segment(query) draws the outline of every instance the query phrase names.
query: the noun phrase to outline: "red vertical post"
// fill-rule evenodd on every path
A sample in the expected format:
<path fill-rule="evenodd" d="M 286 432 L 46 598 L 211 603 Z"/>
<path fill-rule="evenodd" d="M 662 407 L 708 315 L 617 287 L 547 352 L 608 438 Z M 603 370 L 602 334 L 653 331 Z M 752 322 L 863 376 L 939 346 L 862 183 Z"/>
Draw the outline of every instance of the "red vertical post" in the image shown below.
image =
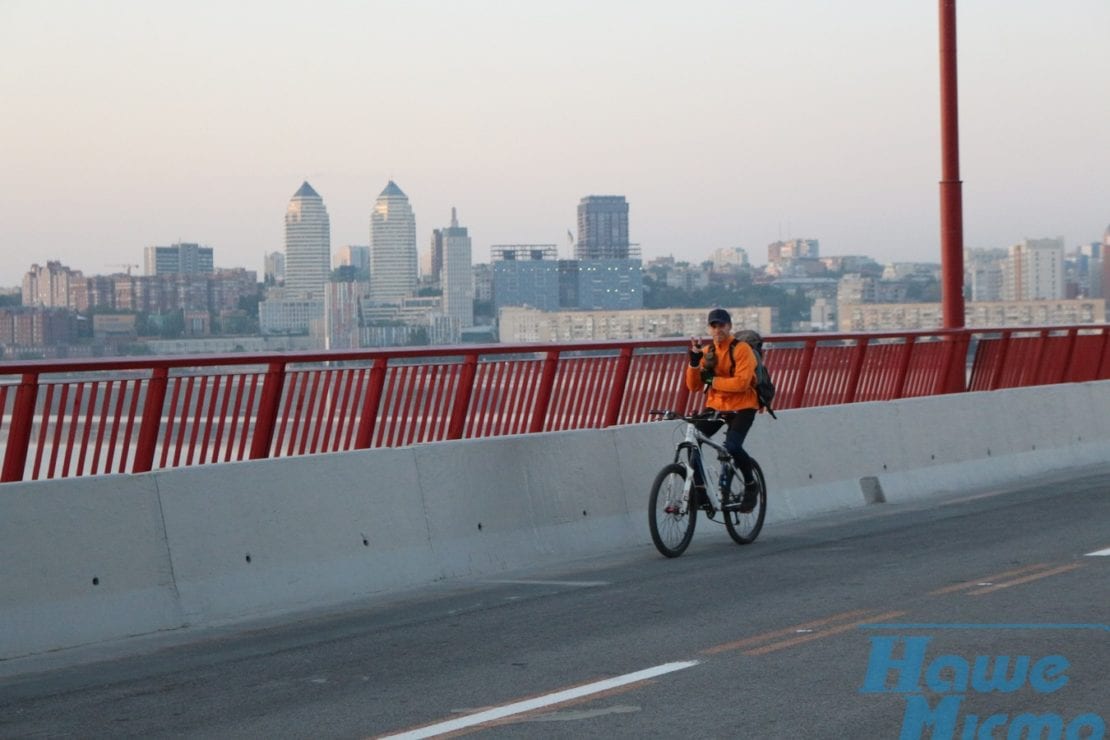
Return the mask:
<path fill-rule="evenodd" d="M 370 372 L 368 384 L 354 445 L 355 449 L 366 449 L 370 447 L 376 419 L 382 396 L 386 376 L 387 358 L 379 357 L 375 360 Z"/>
<path fill-rule="evenodd" d="M 147 385 L 135 456 L 132 468 L 133 473 L 149 472 L 152 468 L 168 382 L 168 367 L 159 367 L 154 369 Z M 135 394 L 141 393 L 141 386 L 135 388 Z"/>
<path fill-rule="evenodd" d="M 864 336 L 857 340 L 856 350 L 853 354 L 845 389 L 845 396 L 842 403 L 853 403 L 857 393 L 863 365 L 870 339 Z"/>
<path fill-rule="evenodd" d="M 672 409 L 684 414 L 687 412 L 690 403 L 691 393 L 686 387 L 685 378 L 685 368 L 687 363 L 686 354 L 682 353 L 682 368 L 678 377 L 678 382 L 672 407 Z"/>
<path fill-rule="evenodd" d="M 1098 368 L 1094 379 L 1098 380 L 1110 378 L 1110 329 L 1103 327 L 1102 331 L 1103 347 Z"/>
<path fill-rule="evenodd" d="M 1043 367 L 1046 354 L 1045 349 L 1050 340 L 1048 331 L 1043 329 L 1037 332 L 1036 356 L 1036 360 L 1032 365 L 1031 377 L 1023 385 L 1030 386 L 1041 384 Z"/>
<path fill-rule="evenodd" d="M 1075 326 L 1067 330 L 1067 339 L 1066 362 L 1062 370 L 1061 376 L 1057 382 L 1061 383 L 1074 381 L 1073 374 L 1077 344 L 1078 329 Z"/>
<path fill-rule="evenodd" d="M 545 424 L 559 362 L 559 350 L 552 350 L 547 353 L 544 362 L 532 418 L 528 431 L 532 433 L 538 433 L 543 431 Z"/>
<path fill-rule="evenodd" d="M 970 333 L 965 331 L 945 336 L 940 343 L 945 346 L 940 371 L 934 393 L 938 395 L 947 393 L 962 392 L 966 391 L 966 371 L 967 349 L 969 341 Z"/>
<path fill-rule="evenodd" d="M 1000 388 L 1006 364 L 1011 338 L 1011 330 L 1003 330 L 1000 340 L 1000 346 L 995 360 L 996 364 L 991 379 L 988 390 L 996 390 Z"/>
<path fill-rule="evenodd" d="M 608 427 L 616 425 L 627 385 L 633 351 L 631 346 L 626 346 L 621 349 L 612 381 L 612 386 L 604 420 L 603 426 Z"/>
<path fill-rule="evenodd" d="M 814 355 L 816 348 L 816 339 L 807 339 L 804 346 L 802 358 L 798 373 L 796 384 L 789 408 L 800 408 L 803 400 Z"/>
<path fill-rule="evenodd" d="M 477 353 L 470 353 L 465 357 L 448 428 L 447 439 L 452 440 L 461 439 L 472 394 L 477 369 L 478 357 Z"/>
<path fill-rule="evenodd" d="M 894 399 L 900 399 L 904 397 L 912 356 L 916 343 L 916 335 L 910 335 L 906 336 L 906 341 L 904 345 L 904 355 L 900 363 L 893 396 Z"/>
<path fill-rule="evenodd" d="M 2 470 L 0 470 L 0 482 L 12 482 L 22 480 L 28 452 L 38 388 L 38 373 L 28 373 L 23 375 L 14 399 L 12 416 L 8 433 Z M 44 414 L 44 425 L 46 415 L 48 408 Z"/>
<path fill-rule="evenodd" d="M 968 364 L 968 350 L 970 345 L 971 331 L 964 330 L 960 332 L 954 339 L 955 343 L 953 360 L 949 366 L 949 372 L 953 374 L 947 380 L 946 387 L 948 392 L 966 392 L 968 388 L 967 370 Z"/>
<path fill-rule="evenodd" d="M 960 179 L 959 160 L 956 16 L 956 0 L 939 0 L 939 20 L 942 174 L 940 185 L 940 214 L 942 281 L 942 326 L 946 329 L 961 329 L 965 326 L 962 201 L 962 183 Z M 944 387 L 941 392 L 957 392 L 965 389 L 962 367 L 946 367 L 944 373 L 952 385 Z M 952 363 L 962 362 L 964 358 L 956 347 L 948 356 Z M 955 341 L 957 337 L 947 336 L 944 341 Z"/>
<path fill-rule="evenodd" d="M 964 271 L 963 266 L 962 184 L 960 179 L 959 160 L 956 16 L 956 0 L 939 0 L 942 175 L 940 186 L 940 214 L 942 258 L 942 303 L 943 327 L 947 329 L 963 328 L 965 320 L 963 294 Z"/>
<path fill-rule="evenodd" d="M 279 406 L 284 386 L 286 366 L 284 362 L 274 362 L 269 364 L 265 379 L 259 404 L 254 432 L 252 438 L 249 459 L 263 459 L 269 456 Z"/>

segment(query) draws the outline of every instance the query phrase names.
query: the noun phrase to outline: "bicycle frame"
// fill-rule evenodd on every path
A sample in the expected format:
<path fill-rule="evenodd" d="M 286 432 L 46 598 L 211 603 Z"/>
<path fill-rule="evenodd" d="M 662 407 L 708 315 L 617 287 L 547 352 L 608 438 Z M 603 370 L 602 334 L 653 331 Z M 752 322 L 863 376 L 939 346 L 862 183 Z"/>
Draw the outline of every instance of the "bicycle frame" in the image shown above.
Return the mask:
<path fill-rule="evenodd" d="M 724 465 L 730 466 L 732 476 L 736 474 L 731 455 L 723 445 L 715 442 L 698 430 L 694 423 L 687 421 L 683 441 L 678 444 L 675 451 L 674 462 L 683 466 L 687 472 L 683 486 L 683 493 L 680 511 L 683 515 L 688 511 L 692 489 L 695 484 L 695 479 L 700 479 L 707 495 L 707 501 L 714 513 L 725 508 L 718 481 L 710 481 L 706 471 L 702 456 L 702 446 L 707 445 L 717 452 L 718 460 Z"/>

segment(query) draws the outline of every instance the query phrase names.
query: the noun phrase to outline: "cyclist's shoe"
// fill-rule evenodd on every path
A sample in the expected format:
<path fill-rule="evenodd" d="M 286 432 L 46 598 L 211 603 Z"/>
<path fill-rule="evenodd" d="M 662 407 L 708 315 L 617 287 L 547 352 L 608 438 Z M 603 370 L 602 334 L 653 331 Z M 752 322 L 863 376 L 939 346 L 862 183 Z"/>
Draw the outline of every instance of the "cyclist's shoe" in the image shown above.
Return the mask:
<path fill-rule="evenodd" d="M 705 487 L 704 485 L 700 485 L 695 483 L 692 490 L 693 507 L 701 509 L 709 510 L 709 502 Z"/>
<path fill-rule="evenodd" d="M 758 502 L 758 497 L 760 489 L 758 482 L 752 481 L 745 484 L 743 497 L 738 508 L 740 513 L 749 513 L 754 510 Z"/>

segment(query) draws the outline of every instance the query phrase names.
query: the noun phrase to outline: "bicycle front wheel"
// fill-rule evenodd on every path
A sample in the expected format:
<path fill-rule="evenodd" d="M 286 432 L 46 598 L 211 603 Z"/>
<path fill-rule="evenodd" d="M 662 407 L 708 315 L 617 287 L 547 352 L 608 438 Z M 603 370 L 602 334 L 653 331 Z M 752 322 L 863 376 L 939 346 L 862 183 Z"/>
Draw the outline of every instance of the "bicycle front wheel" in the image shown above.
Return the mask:
<path fill-rule="evenodd" d="M 756 504 L 752 511 L 745 513 L 732 509 L 723 512 L 725 526 L 732 539 L 738 544 L 745 545 L 754 542 L 761 530 L 766 513 L 767 497 L 765 480 L 761 469 L 753 459 L 753 473 L 759 486 Z"/>
<path fill-rule="evenodd" d="M 652 487 L 649 505 L 649 524 L 652 540 L 659 552 L 667 557 L 677 557 L 683 553 L 691 541 L 696 525 L 696 509 L 692 501 L 688 503 L 685 512 L 681 511 L 686 469 L 683 465 L 675 463 L 663 468 L 656 477 Z"/>

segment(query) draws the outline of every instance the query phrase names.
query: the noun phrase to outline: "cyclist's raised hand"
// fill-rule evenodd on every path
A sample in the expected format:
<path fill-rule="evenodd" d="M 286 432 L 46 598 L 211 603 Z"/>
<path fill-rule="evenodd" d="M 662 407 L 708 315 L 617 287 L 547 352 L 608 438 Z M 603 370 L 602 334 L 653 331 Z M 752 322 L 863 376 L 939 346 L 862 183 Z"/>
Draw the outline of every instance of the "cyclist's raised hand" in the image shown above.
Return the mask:
<path fill-rule="evenodd" d="M 691 338 L 691 345 L 689 351 L 689 362 L 691 367 L 699 367 L 703 355 L 703 351 L 700 338 Z"/>

